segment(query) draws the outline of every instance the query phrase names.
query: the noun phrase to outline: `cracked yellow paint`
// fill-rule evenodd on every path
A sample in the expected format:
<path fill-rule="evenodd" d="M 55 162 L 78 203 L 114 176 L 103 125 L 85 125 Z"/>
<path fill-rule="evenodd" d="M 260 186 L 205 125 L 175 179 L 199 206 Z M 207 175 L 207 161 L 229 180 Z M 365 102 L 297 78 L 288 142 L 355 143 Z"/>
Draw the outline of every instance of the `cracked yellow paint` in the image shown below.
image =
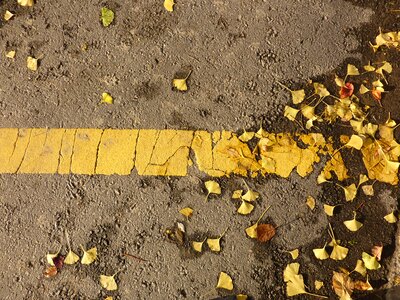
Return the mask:
<path fill-rule="evenodd" d="M 97 165 L 95 170 L 96 174 L 100 174 L 109 175 L 113 174 L 122 175 L 129 175 L 134 167 L 136 144 L 139 131 L 137 130 L 123 130 L 105 129 L 101 139 L 98 154 Z"/>
<path fill-rule="evenodd" d="M 2 167 L 6 170 L 5 173 L 17 173 L 19 170 L 26 153 L 26 150 L 30 142 L 31 133 L 32 129 L 19 129 L 18 131 L 17 138 L 11 141 L 13 146 L 11 154 L 8 158 L 7 163 Z"/>
<path fill-rule="evenodd" d="M 100 129 L 77 129 L 73 148 L 71 168 L 71 172 L 77 174 L 94 174 L 96 166 L 97 160 L 98 151 L 101 137 L 104 131 Z"/>
<path fill-rule="evenodd" d="M 10 159 L 14 151 L 16 142 L 18 137 L 19 130 L 15 128 L 7 128 L 5 129 L 1 129 L 0 140 L 0 173 L 12 173 L 14 172 L 10 164 Z"/>
<path fill-rule="evenodd" d="M 210 132 L 204 131 L 196 131 L 194 135 L 193 141 L 191 147 L 195 155 L 196 163 L 200 171 L 207 172 L 213 169 L 213 153 L 212 136 Z"/>
<path fill-rule="evenodd" d="M 64 133 L 63 134 L 61 142 L 59 159 L 58 172 L 60 174 L 67 174 L 71 173 L 71 166 L 72 156 L 74 145 L 76 133 L 77 129 L 65 129 Z"/>

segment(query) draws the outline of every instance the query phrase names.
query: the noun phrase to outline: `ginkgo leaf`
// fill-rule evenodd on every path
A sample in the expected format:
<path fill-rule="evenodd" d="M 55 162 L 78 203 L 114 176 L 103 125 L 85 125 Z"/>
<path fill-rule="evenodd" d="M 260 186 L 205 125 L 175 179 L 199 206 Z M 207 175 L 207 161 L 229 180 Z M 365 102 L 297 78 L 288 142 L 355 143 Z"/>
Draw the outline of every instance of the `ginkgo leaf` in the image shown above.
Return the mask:
<path fill-rule="evenodd" d="M 322 172 L 318 175 L 317 179 L 317 183 L 320 184 L 325 183 L 323 182 L 328 182 L 328 180 L 326 178 L 324 173 Z"/>
<path fill-rule="evenodd" d="M 335 76 L 335 82 L 337 86 L 342 87 L 345 85 L 345 81 L 341 78 L 336 75 Z"/>
<path fill-rule="evenodd" d="M 383 71 L 387 72 L 388 74 L 392 73 L 393 70 L 392 65 L 388 62 L 384 62 L 384 64 L 380 67 L 375 70 L 376 73 L 382 75 L 384 77 Z"/>
<path fill-rule="evenodd" d="M 313 249 L 313 252 L 316 258 L 320 260 L 324 260 L 329 258 L 329 255 L 325 248 L 326 248 L 326 243 L 323 248 L 319 248 Z"/>
<path fill-rule="evenodd" d="M 370 270 L 376 270 L 380 268 L 381 266 L 377 260 L 376 257 L 372 256 L 365 252 L 363 252 L 362 255 L 362 261 L 363 261 L 366 268 Z"/>
<path fill-rule="evenodd" d="M 69 250 L 69 251 L 65 258 L 64 263 L 68 265 L 70 265 L 74 264 L 79 261 L 80 257 L 71 250 Z"/>
<path fill-rule="evenodd" d="M 258 219 L 256 223 L 249 227 L 245 229 L 246 234 L 251 238 L 253 238 L 257 239 L 258 237 L 257 230 L 258 224 L 265 214 L 269 209 L 272 206 L 268 206 L 263 212 Z"/>
<path fill-rule="evenodd" d="M 347 76 L 351 76 L 360 75 L 359 71 L 357 67 L 351 64 L 348 64 L 347 67 Z"/>
<path fill-rule="evenodd" d="M 250 132 L 244 131 L 244 133 L 243 134 L 239 136 L 239 140 L 241 140 L 243 142 L 247 142 L 251 140 L 255 135 L 255 133 L 254 132 Z"/>
<path fill-rule="evenodd" d="M 59 254 L 60 251 L 57 251 L 59 252 L 53 254 L 51 253 L 47 254 L 46 257 L 47 263 L 52 266 L 56 265 L 55 264 L 53 260 L 60 255 Z"/>
<path fill-rule="evenodd" d="M 323 281 L 315 280 L 314 284 L 315 288 L 317 291 L 321 289 L 323 287 L 324 283 L 322 282 Z"/>
<path fill-rule="evenodd" d="M 321 98 L 326 97 L 330 95 L 330 93 L 324 85 L 320 83 L 314 82 L 313 85 L 315 94 L 320 96 Z"/>
<path fill-rule="evenodd" d="M 368 176 L 364 175 L 365 174 L 360 174 L 359 177 L 359 181 L 358 186 L 359 186 L 368 181 L 369 180 Z"/>
<path fill-rule="evenodd" d="M 293 250 L 288 252 L 291 256 L 293 260 L 297 259 L 299 255 L 299 249 L 295 249 Z"/>
<path fill-rule="evenodd" d="M 10 52 L 9 50 L 6 54 L 6 57 L 12 59 L 15 57 L 16 53 L 16 51 L 12 50 Z"/>
<path fill-rule="evenodd" d="M 220 272 L 218 282 L 216 288 L 220 288 L 228 290 L 233 290 L 233 283 L 232 279 L 229 275 L 224 272 Z"/>
<path fill-rule="evenodd" d="M 97 256 L 97 249 L 98 248 L 94 247 L 86 251 L 83 247 L 82 245 L 80 246 L 83 252 L 83 255 L 81 259 L 81 263 L 84 264 L 88 265 L 92 263 L 96 260 Z"/>
<path fill-rule="evenodd" d="M 221 236 L 220 238 L 212 239 L 207 239 L 207 244 L 211 251 L 218 252 L 222 251 L 221 250 L 220 243 Z"/>
<path fill-rule="evenodd" d="M 191 74 L 192 71 L 189 71 L 189 72 L 185 78 L 177 78 L 173 79 L 172 84 L 174 88 L 175 88 L 179 91 L 188 91 L 187 80 Z"/>
<path fill-rule="evenodd" d="M 192 248 L 197 252 L 202 252 L 202 249 L 204 241 L 200 242 L 194 241 L 192 241 Z"/>
<path fill-rule="evenodd" d="M 102 98 L 101 103 L 112 104 L 113 104 L 113 97 L 108 93 L 104 92 L 103 94 L 102 92 Z"/>
<path fill-rule="evenodd" d="M 358 150 L 362 150 L 361 149 L 364 143 L 364 139 L 361 136 L 357 135 L 352 135 L 349 141 L 345 146 L 354 148 Z"/>
<path fill-rule="evenodd" d="M 109 296 L 104 299 L 105 300 L 113 300 L 113 297 Z"/>
<path fill-rule="evenodd" d="M 243 200 L 250 201 L 248 202 L 254 201 L 259 197 L 259 193 L 251 190 L 249 189 L 242 197 Z"/>
<path fill-rule="evenodd" d="M 193 214 L 193 209 L 189 207 L 184 207 L 186 208 L 182 208 L 180 211 L 179 209 L 179 213 L 183 214 L 181 215 L 188 217 L 186 218 L 190 218 Z"/>
<path fill-rule="evenodd" d="M 268 134 L 268 132 L 263 129 L 262 126 L 263 125 L 261 125 L 259 130 L 257 131 L 255 135 L 256 137 L 261 139 L 262 138 L 266 137 Z"/>
<path fill-rule="evenodd" d="M 354 270 L 355 271 L 359 273 L 360 274 L 365 277 L 367 273 L 367 271 L 363 261 L 361 260 L 357 260 L 356 266 Z"/>
<path fill-rule="evenodd" d="M 114 19 L 114 12 L 110 9 L 106 7 L 102 7 L 101 10 L 101 20 L 104 27 L 108 27 L 113 21 Z"/>
<path fill-rule="evenodd" d="M 287 295 L 289 296 L 293 296 L 307 293 L 305 289 L 304 280 L 302 275 L 294 275 L 290 281 L 288 282 L 287 283 Z"/>
<path fill-rule="evenodd" d="M 235 190 L 232 195 L 232 199 L 240 199 L 242 197 L 243 191 L 244 190 Z"/>
<path fill-rule="evenodd" d="M 330 255 L 330 258 L 336 260 L 341 260 L 345 259 L 348 253 L 349 249 L 345 247 L 338 245 L 336 241 L 334 241 L 333 245 L 333 249 Z"/>
<path fill-rule="evenodd" d="M 117 282 L 116 284 L 115 278 L 115 274 L 111 276 L 101 275 L 100 276 L 100 283 L 103 288 L 109 291 L 114 291 L 118 289 Z"/>
<path fill-rule="evenodd" d="M 287 282 L 292 280 L 294 276 L 298 275 L 299 271 L 300 265 L 299 263 L 289 263 L 285 268 L 283 275 L 284 281 Z"/>
<path fill-rule="evenodd" d="M 164 3 L 164 7 L 167 11 L 172 12 L 174 9 L 175 2 L 172 0 L 165 0 Z"/>
<path fill-rule="evenodd" d="M 237 211 L 240 214 L 245 215 L 249 214 L 253 211 L 254 207 L 252 204 L 245 201 L 242 201 L 241 205 L 240 206 Z"/>
<path fill-rule="evenodd" d="M 309 119 L 308 120 L 316 118 L 315 117 L 315 107 L 313 106 L 305 105 L 301 107 L 301 112 L 305 118 Z"/>
<path fill-rule="evenodd" d="M 346 187 L 341 186 L 344 191 L 345 195 L 346 202 L 347 201 L 353 201 L 355 199 L 357 192 L 357 187 L 354 183 Z"/>
<path fill-rule="evenodd" d="M 360 94 L 364 94 L 370 91 L 370 89 L 369 89 L 363 84 L 361 84 L 359 91 Z"/>
<path fill-rule="evenodd" d="M 300 104 L 305 98 L 305 93 L 304 89 L 300 89 L 302 90 L 296 90 L 292 91 L 291 90 L 292 100 L 294 104 Z"/>
<path fill-rule="evenodd" d="M 296 117 L 300 110 L 293 108 L 289 106 L 285 106 L 284 111 L 284 116 L 290 120 L 293 121 L 297 118 Z"/>
<path fill-rule="evenodd" d="M 18 0 L 18 4 L 22 6 L 33 6 L 34 2 L 34 0 Z"/>
<path fill-rule="evenodd" d="M 4 19 L 5 21 L 9 21 L 14 15 L 13 13 L 8 10 L 7 9 L 4 15 Z"/>
<path fill-rule="evenodd" d="M 384 217 L 385 220 L 389 223 L 395 223 L 397 222 L 397 218 L 394 213 L 394 211 L 391 212 L 391 213 L 385 216 Z"/>
<path fill-rule="evenodd" d="M 343 222 L 344 224 L 349 230 L 354 232 L 360 229 L 363 225 L 362 223 L 356 220 L 356 212 L 354 212 L 354 216 L 353 219 L 349 220 Z"/>
<path fill-rule="evenodd" d="M 353 291 L 353 287 L 354 285 L 351 279 L 347 274 L 336 272 L 334 270 L 332 280 L 332 285 L 335 292 L 340 298 L 340 300 L 352 300 L 351 296 Z"/>
<path fill-rule="evenodd" d="M 308 207 L 312 210 L 314 210 L 316 202 L 315 200 L 312 196 L 308 196 L 307 199 L 306 203 Z"/>
<path fill-rule="evenodd" d="M 375 71 L 376 68 L 370 64 L 370 63 L 369 61 L 368 65 L 363 66 L 364 70 L 368 72 L 371 72 Z"/>
<path fill-rule="evenodd" d="M 364 291 L 373 290 L 373 288 L 369 282 L 368 279 L 368 275 L 367 278 L 366 282 L 360 281 L 359 280 L 354 282 L 354 289 L 361 290 L 359 291 Z"/>
<path fill-rule="evenodd" d="M 206 199 L 208 199 L 208 196 L 211 194 L 221 194 L 221 189 L 219 183 L 218 183 L 215 181 L 210 180 L 205 182 L 205 186 L 208 192 Z"/>
<path fill-rule="evenodd" d="M 38 67 L 38 61 L 37 59 L 30 56 L 27 59 L 27 65 L 28 69 L 33 70 L 31 71 L 36 71 Z"/>
<path fill-rule="evenodd" d="M 333 216 L 334 214 L 334 210 L 336 206 L 332 206 L 330 205 L 324 204 L 324 209 L 325 213 L 329 216 Z"/>

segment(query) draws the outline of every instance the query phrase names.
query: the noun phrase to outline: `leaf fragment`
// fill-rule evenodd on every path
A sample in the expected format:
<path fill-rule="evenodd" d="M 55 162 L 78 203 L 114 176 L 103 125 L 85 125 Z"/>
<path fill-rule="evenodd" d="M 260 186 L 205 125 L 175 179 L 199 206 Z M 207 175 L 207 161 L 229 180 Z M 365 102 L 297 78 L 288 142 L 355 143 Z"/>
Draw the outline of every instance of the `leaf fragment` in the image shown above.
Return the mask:
<path fill-rule="evenodd" d="M 228 290 L 233 290 L 233 283 L 232 279 L 228 274 L 224 272 L 220 272 L 217 285 L 216 288 L 220 288 Z"/>
<path fill-rule="evenodd" d="M 80 257 L 71 250 L 69 250 L 69 251 L 65 258 L 64 263 L 68 265 L 72 265 L 79 261 Z"/>
<path fill-rule="evenodd" d="M 297 259 L 299 255 L 299 249 L 295 249 L 293 250 L 288 252 L 291 256 L 293 260 Z"/>
<path fill-rule="evenodd" d="M 27 59 L 27 65 L 28 69 L 33 70 L 31 71 L 36 71 L 38 67 L 38 60 L 36 58 L 29 56 Z"/>
<path fill-rule="evenodd" d="M 12 50 L 7 52 L 6 53 L 6 57 L 12 59 L 15 57 L 16 53 L 16 51 Z"/>
<path fill-rule="evenodd" d="M 173 12 L 175 3 L 173 0 L 165 0 L 164 3 L 164 7 L 167 11 L 172 12 Z"/>
<path fill-rule="evenodd" d="M 29 6 L 27 7 L 33 6 L 34 2 L 34 0 L 19 0 L 17 1 L 19 5 L 24 6 Z"/>
<path fill-rule="evenodd" d="M 4 19 L 5 21 L 9 21 L 14 15 L 13 13 L 8 10 L 7 9 L 4 15 Z"/>
<path fill-rule="evenodd" d="M 317 291 L 321 289 L 323 287 L 324 283 L 322 282 L 323 281 L 315 280 L 314 284 L 315 288 Z"/>
<path fill-rule="evenodd" d="M 101 20 L 104 27 L 108 27 L 113 21 L 115 16 L 114 12 L 110 9 L 106 7 L 102 7 L 101 10 Z"/>
<path fill-rule="evenodd" d="M 57 268 L 54 266 L 50 266 L 46 268 L 43 273 L 44 277 L 49 278 L 56 276 L 58 272 Z"/>
<path fill-rule="evenodd" d="M 359 273 L 360 274 L 365 277 L 367 275 L 367 271 L 363 261 L 361 260 L 357 260 L 356 266 L 354 270 L 355 271 Z"/>
<path fill-rule="evenodd" d="M 389 223 L 396 223 L 398 219 L 397 218 L 394 213 L 394 211 L 392 211 L 392 212 L 385 216 L 384 217 L 385 220 Z"/>
<path fill-rule="evenodd" d="M 308 196 L 306 202 L 307 206 L 312 210 L 314 210 L 316 203 L 315 198 L 311 197 L 313 196 Z"/>
<path fill-rule="evenodd" d="M 381 259 L 381 257 L 383 249 L 383 245 L 381 243 L 380 245 L 376 245 L 372 248 L 371 252 L 374 257 L 376 257 L 377 261 L 380 261 Z"/>
<path fill-rule="evenodd" d="M 102 98 L 101 103 L 112 104 L 113 104 L 113 97 L 108 93 L 104 92 L 103 94 L 102 92 Z"/>
<path fill-rule="evenodd" d="M 82 245 L 80 246 L 83 252 L 83 255 L 81 259 L 81 263 L 87 265 L 91 264 L 92 263 L 96 260 L 97 256 L 97 249 L 98 248 L 94 247 L 86 251 L 83 247 Z"/>
<path fill-rule="evenodd" d="M 115 278 L 115 274 L 111 276 L 101 275 L 100 276 L 100 283 L 103 288 L 109 291 L 114 291 L 118 289 L 117 282 L 116 284 Z"/>
<path fill-rule="evenodd" d="M 189 207 L 184 207 L 186 208 L 181 208 L 183 209 L 179 210 L 179 214 L 180 213 L 184 216 L 188 218 L 190 218 L 193 214 L 193 209 Z"/>
<path fill-rule="evenodd" d="M 293 108 L 289 106 L 285 106 L 284 111 L 284 116 L 290 120 L 290 121 L 294 121 L 296 118 L 296 117 L 300 110 Z"/>
<path fill-rule="evenodd" d="M 366 268 L 370 270 L 376 270 L 380 268 L 381 266 L 377 260 L 378 259 L 374 256 L 372 256 L 365 252 L 363 252 L 362 255 L 362 261 L 363 261 Z"/>

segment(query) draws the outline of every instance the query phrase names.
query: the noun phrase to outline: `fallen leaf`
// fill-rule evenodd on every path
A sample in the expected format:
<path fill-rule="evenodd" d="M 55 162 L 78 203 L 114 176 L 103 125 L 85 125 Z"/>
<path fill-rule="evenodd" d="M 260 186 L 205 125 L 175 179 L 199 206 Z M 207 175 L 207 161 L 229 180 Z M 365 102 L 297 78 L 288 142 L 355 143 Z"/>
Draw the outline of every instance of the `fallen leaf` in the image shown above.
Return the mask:
<path fill-rule="evenodd" d="M 227 230 L 227 228 L 218 238 L 212 239 L 208 238 L 207 240 L 207 244 L 211 251 L 218 252 L 222 251 L 221 250 L 220 241 L 221 239 L 225 234 Z"/>
<path fill-rule="evenodd" d="M 208 192 L 207 197 L 206 195 L 206 200 L 207 200 L 210 194 L 221 194 L 221 189 L 219 184 L 215 181 L 210 180 L 205 182 L 205 186 Z"/>
<path fill-rule="evenodd" d="M 50 278 L 56 276 L 58 272 L 57 268 L 54 266 L 50 266 L 48 267 L 44 270 L 43 274 L 46 278 Z"/>
<path fill-rule="evenodd" d="M 302 275 L 294 275 L 292 279 L 288 282 L 287 283 L 287 289 L 286 289 L 288 297 L 289 296 L 293 296 L 301 294 L 307 294 L 306 290 L 305 289 L 304 280 Z"/>
<path fill-rule="evenodd" d="M 371 90 L 369 89 L 363 84 L 361 84 L 359 91 L 360 94 L 364 94 L 369 92 Z"/>
<path fill-rule="evenodd" d="M 165 0 L 164 3 L 164 7 L 167 11 L 172 12 L 173 12 L 175 3 L 173 0 Z"/>
<path fill-rule="evenodd" d="M 114 13 L 111 9 L 109 9 L 106 7 L 102 7 L 101 10 L 101 20 L 104 27 L 107 27 L 113 22 L 115 14 Z"/>
<path fill-rule="evenodd" d="M 28 69 L 33 70 L 31 71 L 36 71 L 38 67 L 38 61 L 37 59 L 30 56 L 27 59 L 27 65 Z"/>
<path fill-rule="evenodd" d="M 385 216 L 384 217 L 385 220 L 389 223 L 395 223 L 397 222 L 397 218 L 394 213 L 394 211 L 391 212 L 391 213 Z"/>
<path fill-rule="evenodd" d="M 92 263 L 96 260 L 97 256 L 97 249 L 98 248 L 94 247 L 86 251 L 83 247 L 82 245 L 80 246 L 83 252 L 83 255 L 81 259 L 81 263 L 87 265 L 91 264 Z"/>
<path fill-rule="evenodd" d="M 240 214 L 245 215 L 249 214 L 253 211 L 254 207 L 252 204 L 245 201 L 242 201 L 241 205 L 240 206 L 237 211 Z"/>
<path fill-rule="evenodd" d="M 324 283 L 322 282 L 323 281 L 315 280 L 314 284 L 315 288 L 317 291 L 321 289 L 323 287 Z"/>
<path fill-rule="evenodd" d="M 6 57 L 12 59 L 15 57 L 16 53 L 16 51 L 12 50 L 6 53 Z"/>
<path fill-rule="evenodd" d="M 275 227 L 270 224 L 259 224 L 256 229 L 257 236 L 257 240 L 261 242 L 266 242 L 270 240 L 275 236 L 276 232 L 276 231 Z"/>
<path fill-rule="evenodd" d="M 292 98 L 293 103 L 295 104 L 299 104 L 303 101 L 305 97 L 305 93 L 304 89 L 296 90 L 292 90 L 287 87 L 281 83 L 279 81 L 278 84 L 287 90 L 291 92 Z"/>
<path fill-rule="evenodd" d="M 333 274 L 332 281 L 333 288 L 335 292 L 340 298 L 340 300 L 352 300 L 351 296 L 353 292 L 354 286 L 353 282 L 349 276 L 343 273 L 335 272 L 334 270 Z"/>
<path fill-rule="evenodd" d="M 330 237 L 331 235 L 332 240 L 330 244 L 333 248 L 333 249 L 330 255 L 330 258 L 334 260 L 341 260 L 345 259 L 348 253 L 349 249 L 345 247 L 339 245 L 339 243 L 336 239 L 334 235 L 334 233 L 332 227 L 330 223 L 328 223 L 329 225 L 329 230 L 328 230 Z"/>
<path fill-rule="evenodd" d="M 359 181 L 358 186 L 359 186 L 368 181 L 369 180 L 368 176 L 364 175 L 365 174 L 360 174 L 359 177 Z"/>
<path fill-rule="evenodd" d="M 193 214 L 193 209 L 189 207 L 184 207 L 186 208 L 182 208 L 180 211 L 179 209 L 179 213 L 183 214 L 181 215 L 188 217 L 186 218 L 190 218 Z"/>
<path fill-rule="evenodd" d="M 347 228 L 348 229 L 353 232 L 358 231 L 363 225 L 362 223 L 356 220 L 356 212 L 354 212 L 354 216 L 353 219 L 349 220 L 343 222 L 344 224 Z"/>
<path fill-rule="evenodd" d="M 105 300 L 113 300 L 113 297 L 109 296 L 104 299 Z"/>
<path fill-rule="evenodd" d="M 242 197 L 243 191 L 244 190 L 235 190 L 232 195 L 232 199 L 240 199 Z"/>
<path fill-rule="evenodd" d="M 363 261 L 361 260 L 357 260 L 356 266 L 354 270 L 355 271 L 359 273 L 360 274 L 365 277 L 367 275 L 367 271 Z"/>
<path fill-rule="evenodd" d="M 101 103 L 112 104 L 113 104 L 113 97 L 109 94 L 105 92 L 103 93 L 102 94 L 102 98 Z"/>
<path fill-rule="evenodd" d="M 248 298 L 248 296 L 243 294 L 239 294 L 237 295 L 236 296 L 236 300 L 247 300 Z"/>
<path fill-rule="evenodd" d="M 374 256 L 372 256 L 365 252 L 363 252 L 362 255 L 362 259 L 366 268 L 370 270 L 376 270 L 380 268 L 381 266 L 377 260 L 378 259 Z"/>
<path fill-rule="evenodd" d="M 202 252 L 202 250 L 203 244 L 205 240 L 201 242 L 193 241 L 192 242 L 192 248 L 197 252 Z"/>
<path fill-rule="evenodd" d="M 64 263 L 68 265 L 70 265 L 74 264 L 79 261 L 80 257 L 71 250 L 69 250 L 69 251 L 65 258 Z"/>
<path fill-rule="evenodd" d="M 354 85 L 352 83 L 348 82 L 343 86 L 341 87 L 340 92 L 340 98 L 342 99 L 347 98 L 352 96 L 354 92 Z"/>
<path fill-rule="evenodd" d="M 253 238 L 257 239 L 258 237 L 257 230 L 258 224 L 264 215 L 268 210 L 271 206 L 268 206 L 263 212 L 259 218 L 256 223 L 249 227 L 245 229 L 246 234 L 251 238 Z"/>
<path fill-rule="evenodd" d="M 254 132 L 250 132 L 244 131 L 244 133 L 237 138 L 243 142 L 247 142 L 251 140 L 255 135 L 255 133 Z"/>
<path fill-rule="evenodd" d="M 324 209 L 325 213 L 329 216 L 333 216 L 334 214 L 334 210 L 336 206 L 332 206 L 330 205 L 324 204 Z"/>
<path fill-rule="evenodd" d="M 243 200 L 250 201 L 248 202 L 254 201 L 259 197 L 259 193 L 251 190 L 249 189 L 242 197 Z"/>
<path fill-rule="evenodd" d="M 187 80 L 191 74 L 191 70 L 185 78 L 177 78 L 173 79 L 172 83 L 173 87 L 177 89 L 179 91 L 188 91 Z"/>
<path fill-rule="evenodd" d="M 300 110 L 293 108 L 289 106 L 285 106 L 284 111 L 284 116 L 290 120 L 290 121 L 294 121 L 296 118 L 296 117 Z"/>
<path fill-rule="evenodd" d="M 352 65 L 353 64 L 348 64 L 347 67 L 347 76 L 353 76 L 360 75 L 359 71 L 356 66 Z"/>
<path fill-rule="evenodd" d="M 17 1 L 19 5 L 24 6 L 33 6 L 34 2 L 34 0 L 19 0 Z"/>
<path fill-rule="evenodd" d="M 322 98 L 326 97 L 330 95 L 330 93 L 324 85 L 320 83 L 314 82 L 313 85 L 314 89 L 314 93 Z"/>
<path fill-rule="evenodd" d="M 364 138 L 358 135 L 352 135 L 349 141 L 345 146 L 354 148 L 358 150 L 362 150 L 361 149 L 364 143 Z"/>
<path fill-rule="evenodd" d="M 283 275 L 285 283 L 286 282 L 290 281 L 296 274 L 297 276 L 299 272 L 300 264 L 298 263 L 291 263 L 286 266 Z"/>
<path fill-rule="evenodd" d="M 329 255 L 325 248 L 326 248 L 326 243 L 323 248 L 319 248 L 313 249 L 313 252 L 316 258 L 320 260 L 324 260 L 329 258 Z"/>
<path fill-rule="evenodd" d="M 364 67 L 363 67 L 365 71 L 370 72 L 376 71 L 375 70 L 376 68 L 370 64 L 370 61 L 367 66 L 366 64 Z"/>
<path fill-rule="evenodd" d="M 306 203 L 308 207 L 312 210 L 314 210 L 316 201 L 315 200 L 312 196 L 308 196 L 307 199 Z"/>
<path fill-rule="evenodd" d="M 369 282 L 367 277 L 367 281 L 365 282 L 358 280 L 354 282 L 354 289 L 362 291 L 373 290 L 373 288 Z"/>
<path fill-rule="evenodd" d="M 377 245 L 372 248 L 371 252 L 374 257 L 376 257 L 377 261 L 380 261 L 381 260 L 381 256 L 383 249 L 383 245 L 381 244 L 382 245 Z"/>
<path fill-rule="evenodd" d="M 109 291 L 114 291 L 118 289 L 118 287 L 114 277 L 115 277 L 116 274 L 115 274 L 111 276 L 101 275 L 100 276 L 100 283 L 103 288 Z"/>
<path fill-rule="evenodd" d="M 233 290 L 233 283 L 232 279 L 229 275 L 224 272 L 220 272 L 218 282 L 216 288 L 220 288 L 228 290 Z"/>
<path fill-rule="evenodd" d="M 299 255 L 299 249 L 295 249 L 293 250 L 288 252 L 291 256 L 293 260 L 297 259 Z"/>
<path fill-rule="evenodd" d="M 357 194 L 357 187 L 354 183 L 346 187 L 341 186 L 344 191 L 345 195 L 346 202 L 347 201 L 353 201 L 355 198 Z"/>
<path fill-rule="evenodd" d="M 9 21 L 14 15 L 13 13 L 8 10 L 7 9 L 4 15 L 4 19 L 5 21 Z"/>

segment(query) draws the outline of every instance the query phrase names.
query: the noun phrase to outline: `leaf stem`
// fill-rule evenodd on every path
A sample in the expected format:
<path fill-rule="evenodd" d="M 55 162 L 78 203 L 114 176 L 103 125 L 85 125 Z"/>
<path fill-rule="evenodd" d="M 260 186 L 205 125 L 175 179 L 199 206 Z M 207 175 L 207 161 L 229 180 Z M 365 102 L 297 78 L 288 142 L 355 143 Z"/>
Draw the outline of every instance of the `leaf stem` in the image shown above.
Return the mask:
<path fill-rule="evenodd" d="M 263 212 L 257 221 L 256 224 L 258 224 L 268 210 L 271 206 L 271 205 L 267 207 Z"/>

